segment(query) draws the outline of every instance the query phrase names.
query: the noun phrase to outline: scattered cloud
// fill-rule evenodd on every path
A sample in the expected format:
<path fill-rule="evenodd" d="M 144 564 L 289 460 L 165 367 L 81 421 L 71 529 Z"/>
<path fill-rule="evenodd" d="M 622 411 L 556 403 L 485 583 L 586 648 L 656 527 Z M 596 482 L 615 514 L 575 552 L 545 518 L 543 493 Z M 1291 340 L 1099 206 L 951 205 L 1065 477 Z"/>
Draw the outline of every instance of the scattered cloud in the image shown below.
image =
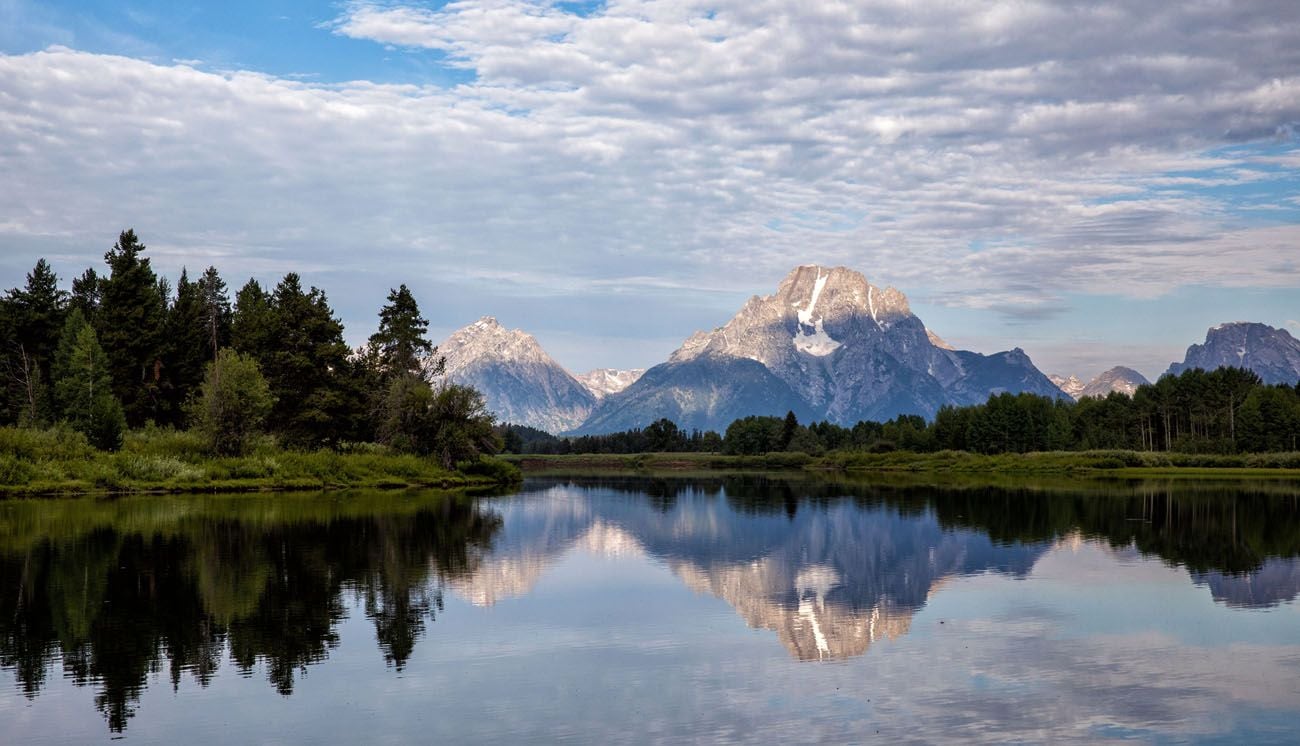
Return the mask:
<path fill-rule="evenodd" d="M 614 0 L 581 16 L 552 1 L 458 0 L 443 6 L 351 1 L 322 32 L 423 53 L 473 74 L 469 82 L 451 87 L 369 83 L 326 84 L 241 71 L 211 71 L 57 48 L 0 58 L 0 167 L 13 176 L 0 192 L 0 251 L 16 252 L 31 235 L 54 236 L 94 257 L 117 228 L 131 224 L 178 255 L 220 250 L 241 273 L 254 262 L 304 260 L 341 275 L 420 273 L 492 283 L 502 271 L 529 294 L 615 295 L 617 289 L 735 294 L 765 292 L 791 265 L 807 261 L 850 264 L 872 278 L 948 305 L 998 310 L 1010 319 L 1051 319 L 1072 292 L 1153 297 L 1183 286 L 1300 287 L 1300 226 L 1234 208 L 1221 192 L 1244 184 L 1273 184 L 1272 204 L 1295 205 L 1295 183 L 1285 173 L 1300 152 L 1300 8 L 1291 2 L 1196 4 L 1011 2 L 919 5 L 893 2 L 791 3 L 772 0 Z"/>

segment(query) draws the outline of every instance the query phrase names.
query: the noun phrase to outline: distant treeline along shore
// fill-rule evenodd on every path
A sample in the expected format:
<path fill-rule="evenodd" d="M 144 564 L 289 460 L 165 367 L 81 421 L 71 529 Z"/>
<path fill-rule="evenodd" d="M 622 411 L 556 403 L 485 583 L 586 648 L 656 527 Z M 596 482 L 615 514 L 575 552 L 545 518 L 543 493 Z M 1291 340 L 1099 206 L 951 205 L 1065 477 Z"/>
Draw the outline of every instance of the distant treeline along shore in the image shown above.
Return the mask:
<path fill-rule="evenodd" d="M 862 421 L 849 428 L 828 422 L 800 423 L 792 412 L 785 417 L 755 416 L 735 420 L 724 432 L 681 430 L 665 418 L 644 428 L 602 435 L 561 438 L 530 428 L 512 425 L 505 427 L 505 450 L 527 454 L 679 452 L 718 452 L 747 455 L 785 451 L 820 455 L 828 451 L 911 452 L 963 451 L 991 454 L 1055 451 L 1118 450 L 1216 454 L 1286 452 L 1300 449 L 1300 382 L 1294 385 L 1265 385 L 1254 372 L 1238 368 L 1221 368 L 1211 371 L 1192 369 L 1137 388 L 1132 396 L 1115 391 L 1104 398 L 1085 398 L 1080 401 L 1053 399 L 1027 393 L 994 395 L 983 405 L 941 408 L 932 422 L 916 415 L 902 415 L 886 422 Z"/>

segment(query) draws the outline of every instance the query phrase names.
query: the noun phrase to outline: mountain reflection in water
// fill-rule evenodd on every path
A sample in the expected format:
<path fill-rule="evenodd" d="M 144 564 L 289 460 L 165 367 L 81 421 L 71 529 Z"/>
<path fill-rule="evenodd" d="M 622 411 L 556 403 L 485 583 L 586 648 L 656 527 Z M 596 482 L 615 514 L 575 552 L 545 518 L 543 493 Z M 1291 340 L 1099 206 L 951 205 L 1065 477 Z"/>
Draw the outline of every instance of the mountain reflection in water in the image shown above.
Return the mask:
<path fill-rule="evenodd" d="M 438 493 L 92 499 L 0 502 L 0 664 L 27 699 L 38 697 L 58 667 L 67 681 L 96 690 L 95 703 L 113 732 L 125 729 L 147 687 L 161 670 L 177 689 L 185 676 L 206 687 L 226 664 L 245 676 L 259 669 L 282 695 L 294 693 L 296 677 L 340 646 L 339 626 L 352 612 L 365 615 L 384 660 L 399 673 L 444 608 L 447 592 L 481 608 L 528 595 L 556 564 L 576 551 L 607 557 L 637 557 L 666 568 L 691 590 L 723 599 L 751 628 L 770 630 L 794 659 L 812 661 L 861 657 L 875 643 L 907 634 L 915 614 L 953 578 L 983 574 L 1024 579 L 1050 549 L 1086 543 L 1100 546 L 1119 562 L 1154 556 L 1182 568 L 1219 603 L 1232 608 L 1265 608 L 1292 601 L 1300 590 L 1300 528 L 1293 496 L 1239 489 L 1119 488 L 1109 494 L 1044 494 L 1030 490 L 905 488 L 733 477 L 687 480 L 533 481 L 519 495 L 479 499 Z"/>

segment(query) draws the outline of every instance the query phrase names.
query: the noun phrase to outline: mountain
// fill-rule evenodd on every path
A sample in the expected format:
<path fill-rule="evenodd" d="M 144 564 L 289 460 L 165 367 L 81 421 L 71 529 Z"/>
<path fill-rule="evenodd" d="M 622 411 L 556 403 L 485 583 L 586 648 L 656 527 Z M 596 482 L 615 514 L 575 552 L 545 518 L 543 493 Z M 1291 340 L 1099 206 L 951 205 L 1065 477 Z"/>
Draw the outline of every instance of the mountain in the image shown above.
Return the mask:
<path fill-rule="evenodd" d="M 1087 385 L 1080 379 L 1076 376 L 1072 375 L 1068 377 L 1064 377 L 1057 374 L 1051 374 L 1048 378 L 1052 383 L 1072 398 L 1077 400 Z"/>
<path fill-rule="evenodd" d="M 1286 331 L 1260 323 L 1244 322 L 1232 322 L 1218 325 L 1208 330 L 1204 344 L 1194 344 L 1189 347 L 1182 363 L 1173 362 L 1166 373 L 1175 375 L 1192 368 L 1211 370 L 1221 367 L 1240 367 L 1252 370 L 1267 384 L 1280 383 L 1293 385 L 1300 380 L 1300 343 Z"/>
<path fill-rule="evenodd" d="M 643 426 L 663 416 L 675 419 L 682 427 L 723 429 L 739 415 L 796 413 L 801 420 L 824 419 L 847 425 L 865 419 L 886 420 L 903 413 L 932 417 L 942 405 L 982 403 L 992 393 L 1026 391 L 1052 397 L 1063 396 L 1020 349 L 989 355 L 950 349 L 911 312 L 906 297 L 895 288 L 877 288 L 855 270 L 807 265 L 795 269 L 783 280 L 774 295 L 753 297 L 724 327 L 694 334 L 664 363 L 653 368 L 622 392 L 603 398 L 578 433 L 598 433 Z"/>
<path fill-rule="evenodd" d="M 1086 397 L 1094 397 L 1103 398 L 1112 392 L 1117 391 L 1131 396 L 1139 386 L 1151 383 L 1142 374 L 1130 368 L 1122 366 L 1117 366 L 1104 372 L 1095 378 L 1085 386 L 1077 398 Z"/>
<path fill-rule="evenodd" d="M 627 370 L 608 368 L 601 368 L 574 377 L 589 390 L 596 399 L 600 399 L 611 394 L 617 393 L 625 389 L 641 377 L 646 369 L 631 369 Z"/>
<path fill-rule="evenodd" d="M 543 350 L 534 337 L 520 330 L 506 330 L 494 318 L 486 316 L 456 331 L 437 347 L 446 360 L 446 374 L 449 380 L 472 386 L 483 393 L 489 410 L 501 421 L 524 425 L 555 433 L 575 428 L 586 419 L 596 402 L 596 397 Z"/>
<path fill-rule="evenodd" d="M 1123 366 L 1117 366 L 1104 372 L 1085 384 L 1075 376 L 1064 378 L 1058 375 L 1049 376 L 1050 380 L 1065 393 L 1077 400 L 1086 397 L 1104 398 L 1112 392 L 1117 391 L 1131 396 L 1139 386 L 1151 383 L 1141 373 Z"/>

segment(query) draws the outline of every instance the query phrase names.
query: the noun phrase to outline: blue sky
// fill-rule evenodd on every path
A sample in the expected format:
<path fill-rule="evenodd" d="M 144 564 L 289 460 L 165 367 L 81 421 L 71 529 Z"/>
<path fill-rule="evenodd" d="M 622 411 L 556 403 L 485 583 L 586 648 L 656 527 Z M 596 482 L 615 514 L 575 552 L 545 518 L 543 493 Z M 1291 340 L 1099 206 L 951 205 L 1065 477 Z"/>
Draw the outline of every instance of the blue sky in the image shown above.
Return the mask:
<path fill-rule="evenodd" d="M 12 287 L 42 254 L 66 277 L 97 263 L 123 226 L 141 233 L 158 268 L 170 274 L 215 263 L 234 286 L 253 275 L 269 283 L 291 268 L 327 290 L 355 342 L 368 335 L 387 287 L 410 284 L 439 336 L 488 313 L 533 333 L 570 369 L 648 366 L 660 361 L 694 330 L 722 325 L 751 294 L 767 294 L 798 263 L 844 264 L 904 291 L 926 325 L 958 346 L 988 352 L 1020 345 L 1044 371 L 1089 376 L 1121 363 L 1155 377 L 1216 322 L 1252 319 L 1300 331 L 1300 7 L 1293 2 L 1183 3 L 1155 9 L 1146 2 L 797 3 L 774 0 L 622 0 L 606 3 L 488 0 L 454 2 L 0 2 L 0 168 L 11 177 L 0 184 L 0 285 Z"/>

